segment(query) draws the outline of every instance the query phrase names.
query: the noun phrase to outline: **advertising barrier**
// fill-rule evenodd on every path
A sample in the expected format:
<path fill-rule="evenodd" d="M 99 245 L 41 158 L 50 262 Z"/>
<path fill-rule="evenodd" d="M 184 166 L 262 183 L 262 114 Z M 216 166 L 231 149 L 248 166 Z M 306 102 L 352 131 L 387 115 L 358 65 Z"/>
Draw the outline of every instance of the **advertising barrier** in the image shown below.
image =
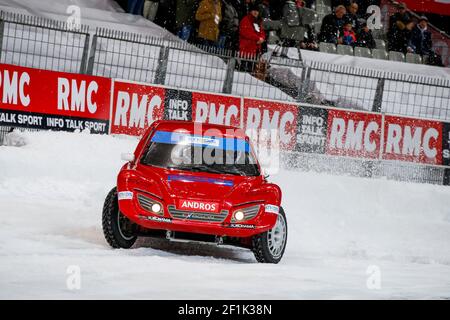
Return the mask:
<path fill-rule="evenodd" d="M 110 88 L 112 80 L 105 78 L 88 76 L 76 74 L 48 71 L 1 64 L 0 69 L 0 125 L 4 126 L 71 131 L 88 129 L 93 133 L 109 133 Z"/>
<path fill-rule="evenodd" d="M 276 138 L 281 150 L 360 159 L 400 161 L 436 166 L 450 166 L 450 123 L 383 114 L 250 98 L 177 89 L 154 85 L 75 74 L 47 71 L 0 64 L 0 126 L 71 131 L 88 129 L 91 133 L 141 135 L 150 124 L 158 119 L 191 121 L 227 125 L 244 128 L 254 142 L 263 143 L 268 136 L 261 132 L 277 132 Z"/>

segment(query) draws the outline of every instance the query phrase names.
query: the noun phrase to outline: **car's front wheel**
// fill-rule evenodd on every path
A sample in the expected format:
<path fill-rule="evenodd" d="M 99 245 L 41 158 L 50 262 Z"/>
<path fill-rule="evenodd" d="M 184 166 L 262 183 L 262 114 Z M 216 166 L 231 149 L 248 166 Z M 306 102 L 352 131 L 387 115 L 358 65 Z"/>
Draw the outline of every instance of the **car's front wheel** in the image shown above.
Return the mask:
<path fill-rule="evenodd" d="M 278 215 L 277 221 L 274 227 L 270 230 L 261 234 L 254 236 L 252 240 L 252 250 L 254 254 L 257 261 L 263 263 L 278 263 L 281 259 L 284 253 L 287 241 L 287 233 L 288 233 L 286 216 L 282 207 L 280 207 L 280 211 Z"/>
<path fill-rule="evenodd" d="M 111 247 L 116 248 L 130 248 L 135 243 L 137 236 L 135 235 L 136 225 L 120 212 L 118 202 L 117 189 L 113 188 L 106 197 L 103 209 L 102 220 L 103 232 L 106 240 Z"/>

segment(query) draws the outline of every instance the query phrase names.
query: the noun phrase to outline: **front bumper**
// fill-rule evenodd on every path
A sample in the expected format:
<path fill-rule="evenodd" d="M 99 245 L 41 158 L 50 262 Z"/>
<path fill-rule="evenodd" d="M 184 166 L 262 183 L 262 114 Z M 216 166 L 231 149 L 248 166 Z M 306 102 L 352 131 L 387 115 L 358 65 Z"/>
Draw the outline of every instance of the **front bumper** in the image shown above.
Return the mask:
<path fill-rule="evenodd" d="M 121 212 L 131 220 L 142 227 L 149 229 L 164 230 L 193 233 L 221 236 L 236 237 L 250 237 L 267 231 L 273 228 L 277 219 L 277 214 L 273 213 L 268 213 L 264 211 L 264 206 L 261 206 L 260 212 L 256 216 L 250 220 L 242 222 L 236 222 L 232 220 L 232 212 L 224 210 L 217 214 L 211 213 L 192 213 L 185 210 L 185 215 L 180 215 L 180 210 L 174 210 L 173 205 L 169 205 L 163 204 L 164 210 L 162 214 L 154 214 L 142 208 L 136 199 L 137 197 L 133 195 L 132 199 L 123 199 L 119 200 L 119 208 Z"/>

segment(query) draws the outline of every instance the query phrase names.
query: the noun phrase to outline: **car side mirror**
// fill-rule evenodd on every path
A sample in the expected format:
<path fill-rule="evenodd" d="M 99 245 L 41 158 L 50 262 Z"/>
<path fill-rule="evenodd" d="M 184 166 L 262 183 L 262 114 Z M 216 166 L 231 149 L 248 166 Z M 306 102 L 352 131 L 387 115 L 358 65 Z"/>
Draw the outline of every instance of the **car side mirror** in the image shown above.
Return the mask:
<path fill-rule="evenodd" d="M 123 160 L 129 162 L 133 162 L 135 159 L 135 157 L 133 153 L 122 153 L 121 156 L 121 160 Z"/>
<path fill-rule="evenodd" d="M 262 174 L 263 177 L 266 181 L 270 176 L 270 175 L 266 169 L 263 169 L 261 174 Z"/>

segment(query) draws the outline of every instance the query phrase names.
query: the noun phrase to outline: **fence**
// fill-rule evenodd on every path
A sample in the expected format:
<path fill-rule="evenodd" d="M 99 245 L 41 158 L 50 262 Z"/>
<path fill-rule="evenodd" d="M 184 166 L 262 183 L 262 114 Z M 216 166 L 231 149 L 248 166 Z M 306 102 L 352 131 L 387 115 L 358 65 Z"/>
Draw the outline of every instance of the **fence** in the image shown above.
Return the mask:
<path fill-rule="evenodd" d="M 279 57 L 275 54 L 268 54 L 257 59 L 209 47 L 198 47 L 172 39 L 162 39 L 98 28 L 90 35 L 88 27 L 82 26 L 72 29 L 62 22 L 47 19 L 0 12 L 0 62 L 42 69 L 79 73 L 165 85 L 185 89 L 227 93 L 266 99 L 303 102 L 319 105 L 327 105 L 351 109 L 357 109 L 450 121 L 450 80 L 434 78 L 315 62 L 307 62 Z M 426 180 L 424 174 L 433 182 L 442 180 L 443 168 L 406 170 L 420 180 Z M 372 172 L 388 172 L 386 162 L 382 165 L 370 165 Z M 10 128 L 0 128 L 0 142 Z M 354 168 L 354 164 L 349 160 L 343 167 Z M 305 157 L 300 163 L 305 164 L 309 163 Z M 395 169 L 391 173 L 395 176 L 399 171 Z"/>
<path fill-rule="evenodd" d="M 0 62 L 2 63 L 18 65 L 49 70 L 70 72 L 77 73 L 84 73 L 86 68 L 87 52 L 88 54 L 90 37 L 87 26 L 78 26 L 72 30 L 67 23 L 38 17 L 5 12 L 0 12 Z"/>

